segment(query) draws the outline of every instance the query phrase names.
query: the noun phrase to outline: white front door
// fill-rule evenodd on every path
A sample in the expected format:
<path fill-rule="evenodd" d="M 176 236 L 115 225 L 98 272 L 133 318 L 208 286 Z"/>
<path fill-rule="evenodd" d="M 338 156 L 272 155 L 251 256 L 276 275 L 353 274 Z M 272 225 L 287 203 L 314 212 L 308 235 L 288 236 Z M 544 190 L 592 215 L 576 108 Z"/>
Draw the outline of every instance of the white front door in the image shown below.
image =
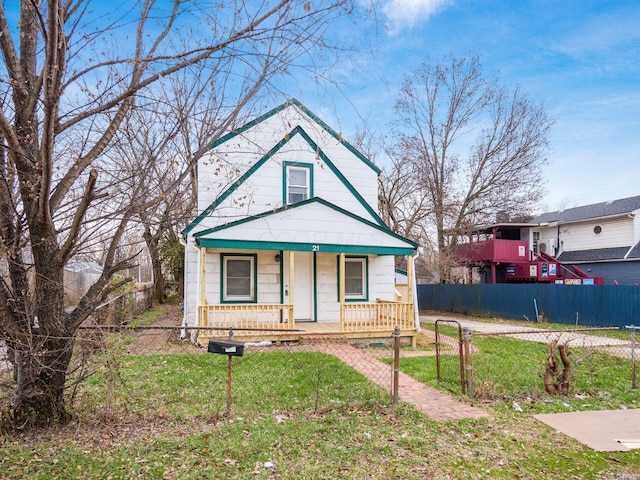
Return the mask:
<path fill-rule="evenodd" d="M 301 321 L 313 321 L 313 252 L 295 252 L 294 265 L 294 317 L 296 322 Z"/>

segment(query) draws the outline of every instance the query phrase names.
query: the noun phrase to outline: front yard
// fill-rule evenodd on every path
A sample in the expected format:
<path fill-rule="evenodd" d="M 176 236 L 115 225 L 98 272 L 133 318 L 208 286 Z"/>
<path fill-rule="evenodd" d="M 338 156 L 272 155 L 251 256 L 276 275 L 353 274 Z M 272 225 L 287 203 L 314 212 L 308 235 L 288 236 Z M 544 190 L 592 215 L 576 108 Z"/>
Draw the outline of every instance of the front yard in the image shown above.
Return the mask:
<path fill-rule="evenodd" d="M 90 376 L 69 399 L 75 419 L 67 426 L 37 432 L 0 434 L 0 478 L 134 478 L 157 479 L 191 478 L 250 479 L 260 478 L 311 479 L 546 478 L 602 479 L 640 478 L 640 452 L 616 453 L 596 452 L 536 421 L 529 411 L 515 412 L 507 401 L 483 405 L 492 417 L 483 419 L 442 422 L 430 421 L 408 404 L 390 405 L 388 394 L 330 355 L 309 351 L 257 349 L 233 360 L 231 419 L 226 416 L 228 366 L 227 357 L 190 351 L 174 353 L 179 347 L 157 348 L 150 354 L 131 354 L 131 346 L 139 344 L 124 337 L 95 358 Z M 403 359 L 401 368 L 418 378 L 421 374 L 416 362 L 428 363 L 434 359 L 413 357 Z"/>

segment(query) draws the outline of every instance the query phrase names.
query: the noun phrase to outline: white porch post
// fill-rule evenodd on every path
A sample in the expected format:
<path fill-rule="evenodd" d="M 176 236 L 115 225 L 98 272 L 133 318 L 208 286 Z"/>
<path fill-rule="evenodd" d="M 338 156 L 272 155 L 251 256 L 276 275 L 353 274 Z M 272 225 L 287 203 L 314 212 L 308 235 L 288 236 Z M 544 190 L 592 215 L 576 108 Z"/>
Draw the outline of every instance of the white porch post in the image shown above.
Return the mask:
<path fill-rule="evenodd" d="M 413 293 L 414 271 L 414 267 L 413 256 L 409 255 L 407 260 L 407 285 L 408 289 L 407 298 L 407 303 L 412 304 L 413 302 Z"/>
<path fill-rule="evenodd" d="M 410 328 L 411 323 L 413 323 L 414 328 L 418 331 L 420 330 L 419 314 L 417 304 L 417 299 L 414 298 L 414 289 L 416 288 L 415 275 L 414 256 L 409 254 L 407 265 L 407 278 L 408 276 L 407 285 L 408 289 L 407 302 L 408 302 L 406 318 L 407 324 L 407 328 Z M 417 347 L 417 335 L 411 336 L 412 342 L 412 347 Z M 413 322 L 408 322 L 412 317 Z M 416 301 L 416 305 L 414 305 L 414 301 Z"/>
<path fill-rule="evenodd" d="M 345 331 L 344 322 L 344 311 L 345 289 L 345 253 L 341 251 L 339 258 L 339 292 L 340 314 L 340 319 L 341 331 Z"/>

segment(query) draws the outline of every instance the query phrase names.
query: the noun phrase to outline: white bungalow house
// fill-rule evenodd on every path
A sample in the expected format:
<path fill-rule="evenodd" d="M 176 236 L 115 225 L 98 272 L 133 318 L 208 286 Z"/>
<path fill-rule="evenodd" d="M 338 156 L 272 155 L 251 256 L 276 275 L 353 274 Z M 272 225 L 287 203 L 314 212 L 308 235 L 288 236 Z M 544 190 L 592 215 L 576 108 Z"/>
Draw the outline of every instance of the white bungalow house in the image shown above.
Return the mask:
<path fill-rule="evenodd" d="M 403 337 L 414 337 L 418 326 L 413 303 L 414 293 L 413 260 L 416 244 L 390 231 L 378 215 L 378 168 L 337 133 L 295 99 L 289 101 L 219 139 L 198 163 L 198 215 L 183 232 L 185 243 L 185 280 L 184 327 L 233 327 L 236 337 L 296 339 L 304 332 L 339 333 L 349 338 L 387 338 L 396 326 L 400 326 Z M 394 255 L 408 257 L 408 287 L 402 295 L 395 285 Z M 198 330 L 200 338 L 226 335 L 225 331 Z"/>

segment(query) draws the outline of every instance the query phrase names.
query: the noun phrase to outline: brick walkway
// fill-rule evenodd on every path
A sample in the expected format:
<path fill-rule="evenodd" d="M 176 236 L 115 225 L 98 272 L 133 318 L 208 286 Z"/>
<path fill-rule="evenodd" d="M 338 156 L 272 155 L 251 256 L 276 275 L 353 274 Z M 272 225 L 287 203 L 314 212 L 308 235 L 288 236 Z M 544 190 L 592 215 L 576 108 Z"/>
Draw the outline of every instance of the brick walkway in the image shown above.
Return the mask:
<path fill-rule="evenodd" d="M 412 404 L 430 419 L 439 421 L 474 418 L 490 417 L 488 413 L 480 409 L 456 400 L 448 395 L 424 384 L 405 374 L 400 371 L 399 380 L 398 395 L 401 400 Z M 391 371 L 390 366 L 371 356 L 362 350 L 346 344 L 318 345 L 316 349 L 335 356 L 345 363 L 366 376 L 374 383 L 386 389 L 391 389 Z"/>

